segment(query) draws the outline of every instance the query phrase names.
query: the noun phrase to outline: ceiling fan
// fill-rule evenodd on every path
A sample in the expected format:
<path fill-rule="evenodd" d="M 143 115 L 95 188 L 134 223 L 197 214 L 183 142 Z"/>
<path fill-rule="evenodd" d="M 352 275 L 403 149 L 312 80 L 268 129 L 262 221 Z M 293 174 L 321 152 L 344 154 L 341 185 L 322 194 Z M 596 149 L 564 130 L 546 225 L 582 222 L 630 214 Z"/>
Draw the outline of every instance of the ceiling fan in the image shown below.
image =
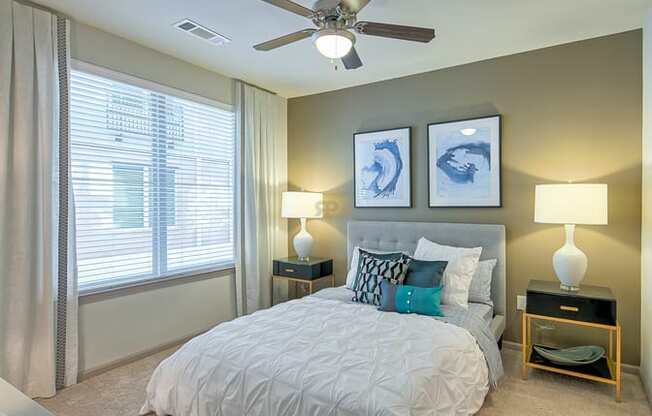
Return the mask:
<path fill-rule="evenodd" d="M 371 0 L 317 0 L 311 10 L 290 0 L 261 0 L 270 4 L 312 20 L 317 29 L 310 28 L 298 31 L 254 46 L 257 51 L 269 51 L 306 38 L 312 37 L 317 48 L 322 55 L 332 59 L 342 59 L 345 69 L 355 69 L 362 66 L 362 62 L 355 49 L 354 44 L 356 39 L 352 30 L 359 34 L 427 43 L 436 37 L 434 29 L 361 21 L 357 21 L 357 15 Z"/>

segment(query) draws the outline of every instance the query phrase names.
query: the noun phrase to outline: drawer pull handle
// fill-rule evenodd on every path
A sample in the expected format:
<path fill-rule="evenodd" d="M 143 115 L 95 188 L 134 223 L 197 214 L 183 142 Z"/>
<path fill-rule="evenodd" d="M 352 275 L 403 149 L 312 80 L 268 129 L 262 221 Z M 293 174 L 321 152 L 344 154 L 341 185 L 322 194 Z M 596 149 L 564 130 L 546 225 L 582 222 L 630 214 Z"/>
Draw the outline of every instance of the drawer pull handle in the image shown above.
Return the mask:
<path fill-rule="evenodd" d="M 578 312 L 580 308 L 576 307 L 562 305 L 560 306 L 560 310 L 564 311 L 573 312 Z"/>
<path fill-rule="evenodd" d="M 296 271 L 295 270 L 290 268 L 286 268 L 285 271 L 288 272 L 292 273 Z"/>

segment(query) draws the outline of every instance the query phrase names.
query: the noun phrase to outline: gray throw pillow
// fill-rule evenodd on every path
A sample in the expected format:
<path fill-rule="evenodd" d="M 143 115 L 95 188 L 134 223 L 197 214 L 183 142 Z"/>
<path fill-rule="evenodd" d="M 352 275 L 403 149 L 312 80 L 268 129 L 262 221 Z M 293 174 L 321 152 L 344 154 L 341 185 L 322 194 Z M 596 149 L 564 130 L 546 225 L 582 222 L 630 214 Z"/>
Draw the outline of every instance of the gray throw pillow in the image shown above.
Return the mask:
<path fill-rule="evenodd" d="M 483 260 L 478 263 L 478 266 L 473 276 L 469 290 L 469 302 L 481 303 L 489 305 L 493 307 L 493 302 L 491 298 L 491 287 L 493 271 L 497 263 L 497 259 L 492 259 L 488 260 Z"/>

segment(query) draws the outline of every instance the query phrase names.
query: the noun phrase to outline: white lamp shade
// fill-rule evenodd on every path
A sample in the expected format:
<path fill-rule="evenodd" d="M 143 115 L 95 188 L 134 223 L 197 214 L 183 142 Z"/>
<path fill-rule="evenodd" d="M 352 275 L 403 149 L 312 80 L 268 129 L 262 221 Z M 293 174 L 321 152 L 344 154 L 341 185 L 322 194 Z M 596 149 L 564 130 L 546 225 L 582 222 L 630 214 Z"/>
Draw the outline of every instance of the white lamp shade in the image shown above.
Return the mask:
<path fill-rule="evenodd" d="M 567 224 L 606 225 L 608 221 L 608 193 L 606 184 L 552 184 L 548 185 L 537 185 L 535 189 L 535 223 Z"/>
<path fill-rule="evenodd" d="M 320 53 L 330 59 L 338 59 L 347 55 L 353 46 L 353 41 L 349 37 L 345 36 L 343 31 L 322 31 L 325 33 L 317 33 L 315 40 L 316 46 Z"/>
<path fill-rule="evenodd" d="M 323 218 L 323 193 L 303 192 L 283 192 L 282 197 L 282 217 L 287 218 Z"/>

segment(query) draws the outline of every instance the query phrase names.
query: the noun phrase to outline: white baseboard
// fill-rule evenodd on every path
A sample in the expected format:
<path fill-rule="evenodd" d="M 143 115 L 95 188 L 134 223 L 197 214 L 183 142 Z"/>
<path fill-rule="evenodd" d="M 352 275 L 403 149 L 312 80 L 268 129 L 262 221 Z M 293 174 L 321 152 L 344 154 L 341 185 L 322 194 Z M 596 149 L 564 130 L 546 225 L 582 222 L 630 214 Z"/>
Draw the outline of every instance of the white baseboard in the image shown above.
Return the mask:
<path fill-rule="evenodd" d="M 652 386 L 648 381 L 645 376 L 641 372 L 640 376 L 643 387 L 646 394 L 651 407 L 652 407 Z"/>
<path fill-rule="evenodd" d="M 621 363 L 621 368 L 623 372 L 640 376 L 640 367 L 628 364 Z M 520 343 L 509 341 L 503 341 L 503 347 L 512 350 L 522 351 L 522 344 Z"/>
<path fill-rule="evenodd" d="M 134 353 L 124 357 L 96 367 L 80 371 L 78 374 L 78 383 L 87 379 L 101 374 L 114 369 L 134 362 L 174 347 L 182 345 L 191 339 L 213 328 L 211 327 L 185 337 L 162 344 L 160 344 L 151 348 Z"/>

